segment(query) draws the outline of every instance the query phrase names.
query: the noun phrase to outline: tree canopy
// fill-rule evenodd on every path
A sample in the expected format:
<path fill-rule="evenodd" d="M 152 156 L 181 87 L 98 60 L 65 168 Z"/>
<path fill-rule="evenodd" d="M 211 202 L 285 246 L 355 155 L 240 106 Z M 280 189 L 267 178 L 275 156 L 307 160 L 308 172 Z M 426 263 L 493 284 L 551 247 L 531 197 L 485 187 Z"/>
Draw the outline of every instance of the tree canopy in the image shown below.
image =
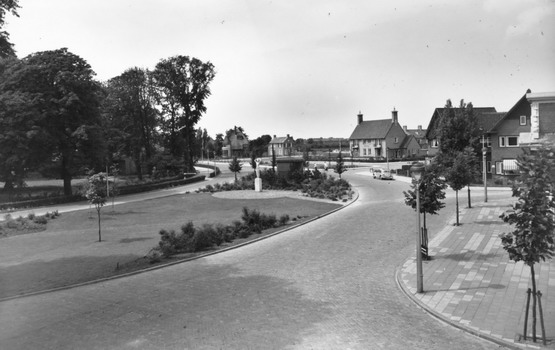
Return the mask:
<path fill-rule="evenodd" d="M 131 157 L 134 161 L 140 178 L 142 178 L 143 163 L 150 160 L 154 151 L 158 113 L 154 105 L 148 70 L 135 67 L 127 70 L 120 75 L 109 80 L 105 85 L 106 95 L 103 105 L 103 114 L 110 151 L 112 158 L 119 159 L 125 156 Z"/>
<path fill-rule="evenodd" d="M 209 62 L 204 63 L 198 59 L 180 55 L 161 60 L 156 66 L 152 74 L 155 91 L 155 97 L 162 110 L 164 117 L 162 127 L 169 135 L 168 145 L 171 153 L 175 156 L 182 154 L 185 162 L 185 171 L 194 171 L 194 165 L 192 151 L 194 145 L 195 131 L 194 127 L 206 111 L 205 100 L 211 93 L 209 86 L 215 75 L 214 66 Z"/>
<path fill-rule="evenodd" d="M 18 1 L 20 0 L 0 0 L 0 58 L 15 57 L 15 50 L 13 49 L 13 45 L 9 40 L 9 33 L 1 29 L 4 27 L 6 13 L 10 13 L 17 17 L 19 16 L 17 10 L 19 8 Z"/>
<path fill-rule="evenodd" d="M 93 166 L 101 162 L 104 156 L 104 144 L 99 120 L 100 86 L 93 78 L 95 74 L 87 62 L 64 48 L 56 50 L 34 53 L 20 60 L 13 60 L 1 71 L 0 100 L 7 108 L 1 112 L 6 119 L 2 118 L 9 136 L 3 140 L 11 145 L 11 150 L 17 150 L 17 159 L 23 164 L 33 164 L 40 162 L 44 171 L 55 167 L 59 176 L 64 180 L 64 194 L 71 195 L 71 177 L 79 171 L 81 165 Z M 39 153 L 28 152 L 32 149 Z"/>

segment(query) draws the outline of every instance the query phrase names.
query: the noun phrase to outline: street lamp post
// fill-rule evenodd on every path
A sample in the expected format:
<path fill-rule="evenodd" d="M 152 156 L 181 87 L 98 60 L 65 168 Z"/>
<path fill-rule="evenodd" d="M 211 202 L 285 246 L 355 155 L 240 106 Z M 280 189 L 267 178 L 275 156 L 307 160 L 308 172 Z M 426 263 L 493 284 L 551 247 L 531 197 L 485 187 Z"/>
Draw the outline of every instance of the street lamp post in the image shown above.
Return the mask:
<path fill-rule="evenodd" d="M 486 147 L 484 135 L 482 135 L 482 141 L 483 149 L 482 147 L 483 163 L 483 174 L 484 194 L 484 201 L 486 202 L 488 201 L 487 190 L 487 162 L 486 158 L 488 149 Z"/>
<path fill-rule="evenodd" d="M 412 165 L 410 169 L 414 180 L 416 181 L 416 202 L 417 224 L 416 254 L 417 274 L 417 293 L 423 293 L 423 282 L 422 259 L 421 247 L 422 243 L 421 231 L 420 210 L 420 195 L 419 191 L 420 181 L 425 168 L 424 164 L 419 162 Z"/>

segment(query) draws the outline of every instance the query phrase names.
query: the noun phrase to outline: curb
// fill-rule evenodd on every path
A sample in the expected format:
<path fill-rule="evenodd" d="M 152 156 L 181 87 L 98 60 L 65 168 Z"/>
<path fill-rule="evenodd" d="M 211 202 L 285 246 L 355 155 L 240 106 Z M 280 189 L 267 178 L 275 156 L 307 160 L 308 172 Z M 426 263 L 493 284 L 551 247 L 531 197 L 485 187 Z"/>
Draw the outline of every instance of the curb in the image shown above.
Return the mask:
<path fill-rule="evenodd" d="M 505 341 L 501 339 L 485 334 L 481 332 L 465 326 L 454 322 L 448 318 L 428 307 L 413 296 L 400 279 L 400 273 L 401 267 L 397 266 L 395 273 L 395 279 L 396 283 L 400 290 L 404 293 L 406 297 L 418 307 L 440 321 L 453 327 L 477 337 L 491 342 L 504 347 L 515 350 L 521 350 L 525 348 L 519 346 Z"/>
<path fill-rule="evenodd" d="M 324 217 L 332 214 L 349 206 L 358 200 L 360 194 L 353 188 L 350 189 L 355 193 L 355 197 L 348 203 L 330 211 L 324 213 L 304 222 L 295 224 L 291 226 L 267 235 L 233 246 L 221 249 L 216 251 L 200 254 L 196 256 L 182 259 L 155 266 L 126 273 L 98 279 L 70 285 L 33 292 L 0 298 L 0 303 L 6 301 L 45 294 L 53 292 L 61 291 L 108 281 L 131 276 L 164 268 L 175 265 L 199 259 L 220 253 L 246 246 L 288 231 L 304 225 Z"/>
<path fill-rule="evenodd" d="M 401 276 L 401 272 L 402 268 L 407 261 L 411 260 L 411 258 L 407 258 L 404 263 L 397 266 L 395 270 L 395 281 L 400 290 L 404 293 L 406 297 L 418 307 L 426 312 L 438 320 L 455 328 L 477 337 L 507 348 L 515 350 L 521 350 L 529 348 L 523 344 L 523 346 L 519 346 L 513 343 L 508 342 L 502 339 L 483 333 L 480 331 L 466 326 L 457 322 L 455 322 L 429 307 L 414 296 L 402 281 Z M 440 232 L 448 229 L 452 225 L 451 221 L 455 218 L 450 218 L 447 225 Z M 448 233 L 452 235 L 452 232 Z"/>

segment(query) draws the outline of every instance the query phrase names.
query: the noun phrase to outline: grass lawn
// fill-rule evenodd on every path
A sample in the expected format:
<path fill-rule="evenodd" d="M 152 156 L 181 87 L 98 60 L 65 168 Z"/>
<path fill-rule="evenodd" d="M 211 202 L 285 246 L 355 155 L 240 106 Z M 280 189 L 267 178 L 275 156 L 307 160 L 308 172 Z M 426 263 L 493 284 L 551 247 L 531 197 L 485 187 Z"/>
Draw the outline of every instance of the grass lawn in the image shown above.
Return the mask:
<path fill-rule="evenodd" d="M 192 193 L 118 205 L 112 210 L 111 205 L 106 205 L 102 210 L 102 242 L 98 242 L 98 229 L 95 209 L 65 213 L 56 219 L 49 221 L 45 231 L 7 237 L 0 240 L 0 298 L 65 286 L 137 270 L 153 266 L 144 257 L 154 247 L 158 245 L 160 229 L 178 229 L 190 220 L 197 226 L 207 223 L 231 224 L 235 220 L 240 220 L 242 208 L 257 209 L 262 213 L 280 215 L 287 214 L 294 220 L 290 225 L 296 222 L 302 222 L 341 206 L 330 202 L 321 202 L 291 198 L 241 199 L 217 198 L 205 193 Z M 277 229 L 271 229 L 244 239 L 222 245 L 220 249 L 268 234 Z M 178 259 L 189 258 L 190 254 L 173 258 Z"/>

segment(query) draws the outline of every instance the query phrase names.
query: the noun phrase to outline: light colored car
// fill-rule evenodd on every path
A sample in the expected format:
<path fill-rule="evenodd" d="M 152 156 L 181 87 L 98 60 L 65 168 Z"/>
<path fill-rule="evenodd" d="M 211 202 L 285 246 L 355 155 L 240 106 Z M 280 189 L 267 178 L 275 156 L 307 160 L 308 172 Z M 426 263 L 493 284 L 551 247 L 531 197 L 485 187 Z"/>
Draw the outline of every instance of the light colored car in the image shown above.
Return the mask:
<path fill-rule="evenodd" d="M 373 168 L 371 169 L 373 176 L 373 178 L 377 179 L 386 180 L 393 180 L 393 177 L 390 171 L 382 168 Z"/>
<path fill-rule="evenodd" d="M 328 167 L 326 163 L 317 163 L 314 165 L 314 169 L 318 169 L 320 171 L 322 170 L 327 171 L 328 169 Z"/>

